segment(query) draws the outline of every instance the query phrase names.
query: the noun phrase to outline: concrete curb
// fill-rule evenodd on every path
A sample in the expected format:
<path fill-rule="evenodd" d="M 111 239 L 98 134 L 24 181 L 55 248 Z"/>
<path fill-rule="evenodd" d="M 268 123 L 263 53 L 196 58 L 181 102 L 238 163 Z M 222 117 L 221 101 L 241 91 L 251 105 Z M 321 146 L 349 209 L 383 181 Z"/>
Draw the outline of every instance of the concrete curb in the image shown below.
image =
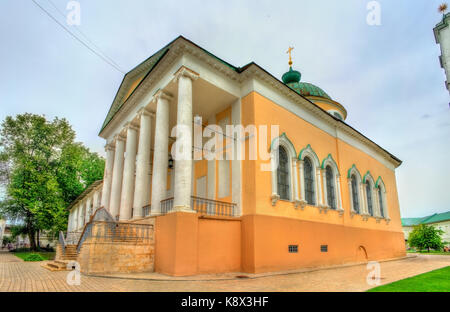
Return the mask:
<path fill-rule="evenodd" d="M 244 273 L 242 272 L 226 273 L 234 276 L 226 276 L 218 278 L 213 276 L 209 277 L 206 274 L 205 278 L 199 278 L 199 276 L 175 277 L 167 275 L 167 278 L 155 277 L 134 277 L 133 274 L 108 275 L 90 274 L 82 273 L 83 276 L 104 278 L 132 280 L 145 280 L 174 282 L 180 281 L 184 282 L 189 281 L 199 281 L 197 282 L 236 280 L 254 279 L 275 276 L 279 276 L 312 272 L 326 270 L 351 267 L 356 266 L 365 265 L 369 262 L 362 262 L 358 263 L 322 267 L 301 269 L 297 270 L 284 271 L 261 273 L 254 274 L 252 273 Z M 400 261 L 417 257 L 417 255 L 407 255 L 403 257 L 380 260 L 376 262 L 383 262 Z M 137 275 L 142 273 L 133 273 Z M 246 276 L 244 277 L 236 277 L 238 276 Z"/>

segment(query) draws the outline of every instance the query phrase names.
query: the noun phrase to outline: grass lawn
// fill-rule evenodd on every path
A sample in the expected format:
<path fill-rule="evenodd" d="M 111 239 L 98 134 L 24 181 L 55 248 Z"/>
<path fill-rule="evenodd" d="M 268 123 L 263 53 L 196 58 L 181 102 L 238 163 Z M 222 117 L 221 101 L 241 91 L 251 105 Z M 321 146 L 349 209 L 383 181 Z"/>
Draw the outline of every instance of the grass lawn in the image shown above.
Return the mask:
<path fill-rule="evenodd" d="M 368 292 L 450 292 L 450 266 L 448 266 L 443 268 L 432 271 L 401 280 L 388 284 L 381 286 L 376 287 L 368 290 Z"/>
<path fill-rule="evenodd" d="M 14 255 L 23 260 L 25 259 L 25 257 L 31 254 L 38 254 L 42 256 L 45 260 L 53 260 L 55 256 L 55 252 L 48 252 L 42 251 L 38 252 L 34 252 L 28 251 L 30 252 L 14 252 Z"/>

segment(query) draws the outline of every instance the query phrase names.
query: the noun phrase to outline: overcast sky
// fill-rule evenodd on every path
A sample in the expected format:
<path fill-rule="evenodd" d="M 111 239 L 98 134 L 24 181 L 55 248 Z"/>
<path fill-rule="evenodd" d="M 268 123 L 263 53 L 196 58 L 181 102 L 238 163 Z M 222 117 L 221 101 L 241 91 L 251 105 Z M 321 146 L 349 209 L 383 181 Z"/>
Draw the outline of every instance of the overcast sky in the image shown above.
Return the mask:
<path fill-rule="evenodd" d="M 319 85 L 334 99 L 343 104 L 349 113 L 346 122 L 404 161 L 397 171 L 397 180 L 402 217 L 416 217 L 449 210 L 450 196 L 449 180 L 450 168 L 450 121 L 449 94 L 444 85 L 445 76 L 438 59 L 440 51 L 435 41 L 432 28 L 443 17 L 436 10 L 441 1 L 380 0 L 381 12 L 381 26 L 369 26 L 366 21 L 368 12 L 366 0 L 326 1 L 305 0 L 289 1 L 168 1 L 128 0 L 120 1 L 80 0 L 81 14 L 79 29 L 126 72 L 176 37 L 182 35 L 235 66 L 243 66 L 252 60 L 279 78 L 288 69 L 286 51 L 288 46 L 294 46 L 293 56 L 294 68 L 302 72 L 302 80 Z M 7 116 L 27 112 L 67 118 L 77 133 L 77 139 L 93 150 L 103 155 L 104 140 L 96 136 L 124 75 L 101 60 L 62 29 L 30 0 L 1 0 L 0 8 L 0 121 Z M 49 0 L 35 0 L 81 38 L 74 26 L 69 26 Z M 67 14 L 67 0 L 51 0 L 60 11 Z"/>

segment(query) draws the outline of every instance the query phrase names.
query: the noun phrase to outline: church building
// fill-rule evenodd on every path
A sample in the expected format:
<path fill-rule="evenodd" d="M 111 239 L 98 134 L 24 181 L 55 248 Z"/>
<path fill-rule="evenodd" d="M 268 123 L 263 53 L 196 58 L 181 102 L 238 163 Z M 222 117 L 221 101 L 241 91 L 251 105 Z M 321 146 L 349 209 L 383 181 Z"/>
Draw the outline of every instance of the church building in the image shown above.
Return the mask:
<path fill-rule="evenodd" d="M 303 81 L 300 72 L 293 68 L 291 58 L 286 72 L 280 80 L 253 62 L 241 67 L 233 66 L 190 41 L 180 36 L 158 51 L 125 75 L 99 133 L 105 141 L 106 159 L 104 179 L 93 184 L 71 204 L 67 235 L 62 243 L 66 249 L 73 244 L 82 272 L 129 272 L 152 271 L 175 276 L 230 272 L 256 273 L 345 264 L 405 257 L 405 246 L 400 215 L 395 169 L 402 163 L 399 159 L 346 123 L 348 110 L 317 85 Z M 275 138 L 269 133 L 266 142 L 258 131 L 258 141 L 266 144 L 269 158 L 251 157 L 251 140 L 255 134 L 248 131 L 241 138 L 232 134 L 231 141 L 242 141 L 242 157 L 227 157 L 227 147 L 213 151 L 226 154 L 218 159 L 176 158 L 172 152 L 173 143 L 182 143 L 188 156 L 196 154 L 195 129 L 199 124 L 203 134 L 221 132 L 229 137 L 226 126 L 254 127 L 259 130 L 278 125 L 279 133 Z M 100 243 L 88 250 L 89 243 L 109 236 L 113 232 L 126 238 L 108 247 L 108 253 Z M 131 237 L 135 237 L 137 244 L 148 244 L 150 248 L 126 249 Z M 105 223 L 113 225 L 103 232 L 97 229 Z M 94 268 L 96 263 L 107 263 L 110 267 Z M 184 130 L 177 132 L 172 128 L 182 125 Z M 139 238 L 143 235 L 150 238 L 148 242 Z M 209 138 L 203 136 L 201 144 L 205 144 Z M 107 254 L 109 261 L 101 260 Z"/>

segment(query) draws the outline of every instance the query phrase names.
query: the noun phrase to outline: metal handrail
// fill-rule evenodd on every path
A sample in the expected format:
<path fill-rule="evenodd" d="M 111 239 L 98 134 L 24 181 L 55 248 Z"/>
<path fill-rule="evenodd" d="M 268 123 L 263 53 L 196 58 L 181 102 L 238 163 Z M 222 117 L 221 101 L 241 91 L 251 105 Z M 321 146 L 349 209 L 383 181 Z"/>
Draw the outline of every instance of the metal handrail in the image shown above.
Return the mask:
<path fill-rule="evenodd" d="M 237 211 L 236 207 L 237 207 L 236 203 L 221 201 L 204 198 L 195 196 L 191 196 L 191 208 L 199 213 L 204 214 L 210 215 L 225 216 L 235 216 Z"/>
<path fill-rule="evenodd" d="M 173 208 L 173 204 L 174 198 L 172 197 L 161 201 L 160 204 L 160 206 L 161 214 L 165 214 L 172 210 Z"/>
<path fill-rule="evenodd" d="M 63 255 L 65 255 L 66 244 L 63 231 L 60 231 L 59 234 L 59 242 L 61 245 Z"/>
<path fill-rule="evenodd" d="M 113 242 L 113 241 L 140 242 L 145 242 L 151 240 L 151 229 L 153 229 L 153 225 L 149 224 L 141 224 L 122 222 L 118 222 L 120 223 L 105 221 L 95 221 L 88 223 L 77 246 L 77 253 L 80 252 L 82 244 L 89 238 L 94 238 L 97 240 Z"/>
<path fill-rule="evenodd" d="M 195 196 L 191 196 L 191 208 L 195 211 L 202 214 L 222 216 L 236 216 L 237 212 L 237 204 L 235 203 L 223 201 L 209 199 Z M 160 207 L 161 209 L 161 214 L 165 214 L 173 210 L 173 204 L 174 198 L 172 197 L 161 201 Z"/>
<path fill-rule="evenodd" d="M 143 206 L 143 216 L 145 217 L 150 215 L 151 213 L 151 204 Z"/>

